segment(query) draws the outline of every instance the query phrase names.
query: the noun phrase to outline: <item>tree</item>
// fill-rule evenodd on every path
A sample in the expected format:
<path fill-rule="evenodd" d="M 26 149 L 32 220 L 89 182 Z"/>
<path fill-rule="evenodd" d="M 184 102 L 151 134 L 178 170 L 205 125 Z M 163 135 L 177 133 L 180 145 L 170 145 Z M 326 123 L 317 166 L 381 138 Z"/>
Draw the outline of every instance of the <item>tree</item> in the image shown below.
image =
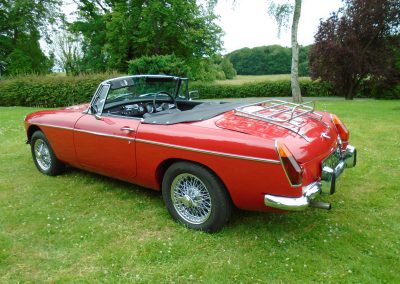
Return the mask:
<path fill-rule="evenodd" d="M 82 52 L 83 56 L 80 61 L 79 69 L 85 72 L 103 72 L 108 69 L 107 60 L 109 56 L 105 49 L 107 44 L 106 35 L 106 21 L 105 14 L 110 10 L 99 5 L 105 5 L 104 3 L 96 4 L 96 1 L 86 0 L 82 0 L 78 1 L 74 1 L 78 4 L 78 20 L 74 21 L 73 23 L 67 24 L 68 29 L 78 37 L 83 37 L 81 44 Z"/>
<path fill-rule="evenodd" d="M 3 75 L 1 74 L 5 72 L 7 63 L 3 61 L 0 61 L 0 77 Z"/>
<path fill-rule="evenodd" d="M 184 61 L 178 58 L 174 55 L 160 55 L 156 56 L 145 56 L 132 60 L 128 62 L 129 66 L 128 72 L 131 74 L 156 74 L 173 75 L 177 76 L 186 77 L 189 72 L 188 68 Z"/>
<path fill-rule="evenodd" d="M 283 4 L 278 4 L 271 2 L 269 10 L 269 14 L 275 17 L 278 25 L 278 36 L 282 26 L 286 26 L 288 21 L 289 15 L 293 13 L 292 17 L 291 34 L 292 55 L 291 72 L 291 81 L 292 97 L 294 102 L 302 102 L 301 90 L 300 89 L 298 77 L 299 77 L 299 45 L 297 40 L 298 26 L 299 21 L 301 13 L 302 0 L 296 0 L 293 7 L 289 1 Z"/>
<path fill-rule="evenodd" d="M 291 32 L 292 56 L 291 75 L 291 83 L 293 102 L 302 102 L 302 98 L 301 93 L 298 76 L 299 78 L 299 45 L 297 39 L 298 29 L 298 25 L 300 17 L 302 0 L 295 0 L 295 5 L 293 15 L 292 25 Z"/>
<path fill-rule="evenodd" d="M 259 75 L 268 74 L 268 65 L 266 55 L 266 50 L 262 47 L 257 48 L 242 48 L 238 50 L 233 51 L 232 53 L 228 54 L 229 59 L 232 63 L 238 74 L 243 75 Z"/>
<path fill-rule="evenodd" d="M 216 17 L 211 10 L 197 4 L 196 0 L 172 0 L 168 1 L 150 0 L 95 0 L 77 0 L 80 18 L 71 25 L 71 30 L 84 36 L 82 47 L 84 54 L 83 63 L 87 64 L 84 69 L 89 68 L 100 72 L 102 68 L 115 69 L 125 73 L 128 68 L 128 61 L 145 56 L 168 55 L 174 55 L 183 60 L 188 64 L 200 65 L 200 61 L 213 55 L 221 50 L 221 39 L 222 31 L 219 26 L 214 23 Z"/>
<path fill-rule="evenodd" d="M 53 40 L 52 48 L 52 54 L 54 55 L 56 63 L 65 71 L 67 75 L 79 75 L 80 71 L 79 67 L 82 56 L 80 40 L 77 36 L 67 31 L 61 31 L 55 36 L 55 40 Z"/>
<path fill-rule="evenodd" d="M 243 75 L 259 75 L 282 74 L 287 74 L 291 72 L 291 49 L 289 48 L 278 45 L 272 45 L 268 46 L 263 46 L 252 48 L 244 48 L 233 51 L 227 55 L 232 63 L 238 74 Z M 308 56 L 309 46 L 305 47 L 300 47 L 299 58 L 299 76 L 308 76 Z"/>
<path fill-rule="evenodd" d="M 271 0 L 269 7 L 268 13 L 275 18 L 278 26 L 278 37 L 282 28 L 288 26 L 290 15 L 292 15 L 291 39 L 292 49 L 291 81 L 292 97 L 294 102 L 302 102 L 301 92 L 300 90 L 298 77 L 299 61 L 299 47 L 297 39 L 298 25 L 301 13 L 301 8 L 302 0 L 295 0 L 294 5 L 291 4 L 291 0 L 286 0 L 284 4 L 277 3 Z M 215 5 L 219 0 L 208 0 L 211 6 Z M 233 0 L 233 4 L 235 4 L 237 0 Z"/>
<path fill-rule="evenodd" d="M 310 64 L 312 79 L 318 78 L 332 83 L 337 91 L 344 95 L 346 99 L 353 99 L 363 82 L 397 84 L 399 83 L 399 70 L 396 66 L 396 54 L 400 46 L 400 0 L 344 0 L 344 7 L 337 12 L 332 14 L 326 21 L 322 21 L 315 36 L 315 44 L 310 51 Z"/>
<path fill-rule="evenodd" d="M 40 38 L 47 35 L 47 26 L 55 21 L 59 17 L 58 8 L 61 2 L 60 0 L 34 0 L 30 1 L 22 0 L 0 0 L 0 60 L 7 62 L 7 73 L 14 74 L 35 72 L 36 73 L 48 73 L 50 61 L 45 55 L 41 49 L 39 43 Z"/>
<path fill-rule="evenodd" d="M 223 57 L 221 62 L 220 65 L 223 72 L 225 76 L 225 78 L 229 80 L 234 78 L 235 76 L 236 78 L 237 73 L 228 57 L 224 56 L 226 57 Z"/>

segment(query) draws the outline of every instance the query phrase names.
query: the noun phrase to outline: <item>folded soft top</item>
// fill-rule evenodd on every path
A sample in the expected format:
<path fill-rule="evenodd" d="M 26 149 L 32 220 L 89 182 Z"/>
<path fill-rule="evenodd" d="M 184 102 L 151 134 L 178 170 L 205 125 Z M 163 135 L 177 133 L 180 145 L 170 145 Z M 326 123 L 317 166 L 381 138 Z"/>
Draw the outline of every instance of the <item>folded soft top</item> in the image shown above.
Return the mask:
<path fill-rule="evenodd" d="M 245 103 L 237 103 L 215 102 L 208 102 L 197 105 L 193 109 L 185 111 L 181 111 L 176 109 L 172 109 L 152 114 L 145 115 L 143 123 L 154 124 L 174 124 L 186 122 L 190 122 L 201 121 L 206 120 L 241 106 L 245 105 Z"/>

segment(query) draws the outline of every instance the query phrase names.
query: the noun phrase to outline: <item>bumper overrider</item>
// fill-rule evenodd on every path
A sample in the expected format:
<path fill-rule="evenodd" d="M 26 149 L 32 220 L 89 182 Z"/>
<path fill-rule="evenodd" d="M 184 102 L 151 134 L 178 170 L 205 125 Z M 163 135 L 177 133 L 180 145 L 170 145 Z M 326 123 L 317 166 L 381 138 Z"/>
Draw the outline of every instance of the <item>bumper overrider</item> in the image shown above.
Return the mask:
<path fill-rule="evenodd" d="M 336 181 L 346 168 L 351 168 L 356 165 L 357 153 L 355 146 L 348 145 L 342 158 L 334 168 L 327 166 L 323 166 L 322 170 L 321 179 L 320 181 L 315 181 L 308 185 L 303 187 L 303 196 L 297 198 L 293 198 L 266 194 L 264 197 L 264 202 L 266 206 L 291 211 L 299 211 L 303 210 L 307 207 L 315 207 L 325 209 L 330 209 L 330 204 L 328 203 L 318 202 L 314 200 L 319 194 L 328 195 L 333 194 L 336 190 Z"/>

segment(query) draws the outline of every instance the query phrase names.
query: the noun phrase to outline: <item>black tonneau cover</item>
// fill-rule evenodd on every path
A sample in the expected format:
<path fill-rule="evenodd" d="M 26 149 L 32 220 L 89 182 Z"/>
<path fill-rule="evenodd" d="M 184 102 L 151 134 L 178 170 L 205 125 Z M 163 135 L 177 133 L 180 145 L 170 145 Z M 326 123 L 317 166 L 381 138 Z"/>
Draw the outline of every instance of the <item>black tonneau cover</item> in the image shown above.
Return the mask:
<path fill-rule="evenodd" d="M 190 122 L 201 121 L 206 120 L 241 106 L 246 105 L 245 103 L 236 103 L 214 102 L 208 102 L 197 105 L 193 109 L 185 111 L 181 111 L 174 109 L 169 110 L 145 116 L 143 123 L 167 125 L 181 123 L 186 122 Z"/>

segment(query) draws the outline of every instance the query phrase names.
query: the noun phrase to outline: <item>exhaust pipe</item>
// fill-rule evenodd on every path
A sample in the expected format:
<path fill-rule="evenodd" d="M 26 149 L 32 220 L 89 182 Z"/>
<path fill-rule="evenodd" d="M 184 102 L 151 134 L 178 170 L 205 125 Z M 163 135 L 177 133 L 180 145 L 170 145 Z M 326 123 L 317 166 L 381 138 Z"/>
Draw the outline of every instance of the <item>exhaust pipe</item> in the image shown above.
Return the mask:
<path fill-rule="evenodd" d="M 310 201 L 309 206 L 312 207 L 321 209 L 330 210 L 331 210 L 331 203 L 322 202 L 318 201 Z"/>

